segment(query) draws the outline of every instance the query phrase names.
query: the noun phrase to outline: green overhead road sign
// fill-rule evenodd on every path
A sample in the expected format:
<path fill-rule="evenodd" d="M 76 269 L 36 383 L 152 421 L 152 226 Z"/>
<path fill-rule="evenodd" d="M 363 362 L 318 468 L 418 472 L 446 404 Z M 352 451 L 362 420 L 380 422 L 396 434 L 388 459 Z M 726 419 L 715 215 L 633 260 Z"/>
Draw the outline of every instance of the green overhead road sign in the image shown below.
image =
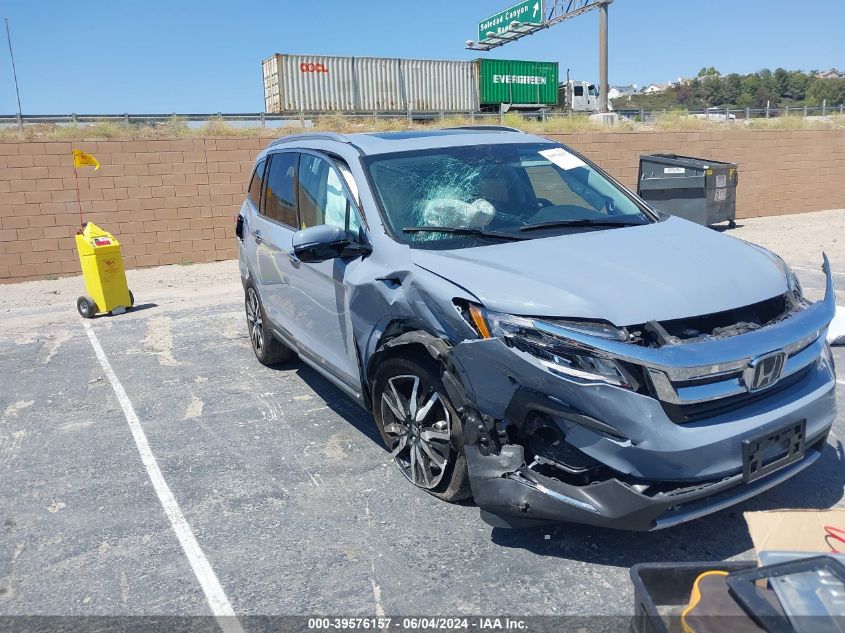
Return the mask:
<path fill-rule="evenodd" d="M 481 42 L 506 32 L 510 30 L 510 25 L 515 22 L 526 25 L 537 25 L 542 24 L 543 20 L 542 0 L 523 0 L 522 2 L 485 19 L 480 21 L 478 25 L 478 41 Z"/>

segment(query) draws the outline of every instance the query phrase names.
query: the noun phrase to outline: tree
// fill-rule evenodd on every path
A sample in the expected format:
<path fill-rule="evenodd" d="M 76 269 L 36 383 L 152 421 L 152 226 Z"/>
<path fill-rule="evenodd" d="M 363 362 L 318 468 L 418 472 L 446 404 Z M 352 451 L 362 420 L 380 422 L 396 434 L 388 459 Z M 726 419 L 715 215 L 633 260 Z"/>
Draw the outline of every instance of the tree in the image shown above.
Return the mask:
<path fill-rule="evenodd" d="M 776 108 L 778 104 L 778 95 L 765 86 L 761 84 L 757 89 L 753 97 L 751 104 L 751 108 L 761 109 L 769 106 L 772 108 Z"/>
<path fill-rule="evenodd" d="M 703 102 L 704 98 L 704 94 L 702 82 L 699 78 L 693 78 L 687 85 L 689 90 L 690 98 L 690 103 L 699 102 Z"/>
<path fill-rule="evenodd" d="M 776 93 L 777 89 L 776 81 L 772 72 L 768 69 L 763 68 L 758 74 L 760 83 L 765 89 L 771 93 Z"/>
<path fill-rule="evenodd" d="M 805 99 L 807 89 L 812 81 L 811 76 L 800 71 L 794 71 L 789 74 L 788 87 L 788 94 L 793 100 L 802 101 Z"/>
<path fill-rule="evenodd" d="M 739 107 L 746 108 L 752 107 L 754 101 L 754 97 L 751 93 L 744 89 L 736 101 L 736 103 Z"/>
<path fill-rule="evenodd" d="M 702 67 L 696 77 L 661 94 L 658 101 L 655 97 L 638 99 L 638 108 L 683 106 L 690 109 L 705 107 L 742 107 L 765 108 L 768 102 L 773 108 L 779 104 L 790 105 L 799 104 L 806 99 L 819 104 L 825 99 L 833 107 L 845 101 L 845 92 L 842 86 L 845 80 L 818 80 L 814 74 L 801 71 L 789 71 L 779 67 L 773 72 L 767 68 L 747 75 L 732 73 L 722 77 L 715 67 Z"/>
<path fill-rule="evenodd" d="M 722 83 L 719 77 L 711 75 L 707 75 L 701 82 L 704 99 L 708 106 L 717 106 L 723 104 L 725 101 Z"/>
<path fill-rule="evenodd" d="M 786 97 L 790 96 L 789 86 L 790 74 L 784 69 L 779 67 L 775 70 L 774 75 L 775 90 L 780 97 Z"/>
<path fill-rule="evenodd" d="M 845 102 L 845 79 L 830 79 L 814 78 L 807 89 L 807 101 L 819 105 L 826 100 L 828 106 L 837 106 Z"/>
<path fill-rule="evenodd" d="M 691 106 L 694 100 L 692 93 L 688 84 L 681 84 L 677 86 L 677 101 L 678 103 L 687 107 Z"/>
<path fill-rule="evenodd" d="M 740 75 L 736 73 L 732 73 L 725 77 L 723 83 L 724 100 L 728 104 L 734 105 L 738 103 L 742 89 L 742 79 Z"/>

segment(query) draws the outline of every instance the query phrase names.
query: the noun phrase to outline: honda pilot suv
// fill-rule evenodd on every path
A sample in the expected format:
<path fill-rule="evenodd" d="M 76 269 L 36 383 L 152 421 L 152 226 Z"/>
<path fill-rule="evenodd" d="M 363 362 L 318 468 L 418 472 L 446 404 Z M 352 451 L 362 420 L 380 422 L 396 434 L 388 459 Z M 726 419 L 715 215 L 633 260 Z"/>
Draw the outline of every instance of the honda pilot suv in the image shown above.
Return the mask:
<path fill-rule="evenodd" d="M 257 158 L 236 228 L 249 334 L 257 360 L 269 366 L 300 358 L 371 412 L 398 469 L 412 484 L 450 502 L 472 495 L 488 524 L 517 527 L 554 520 L 634 530 L 660 530 L 745 500 L 791 477 L 818 460 L 835 416 L 835 369 L 824 335 L 836 309 L 832 277 L 827 258 L 825 299 L 808 303 L 796 275 L 778 256 L 762 248 L 674 217 L 661 215 L 580 154 L 553 141 L 505 128 L 490 127 L 366 134 L 305 133 L 276 140 Z"/>

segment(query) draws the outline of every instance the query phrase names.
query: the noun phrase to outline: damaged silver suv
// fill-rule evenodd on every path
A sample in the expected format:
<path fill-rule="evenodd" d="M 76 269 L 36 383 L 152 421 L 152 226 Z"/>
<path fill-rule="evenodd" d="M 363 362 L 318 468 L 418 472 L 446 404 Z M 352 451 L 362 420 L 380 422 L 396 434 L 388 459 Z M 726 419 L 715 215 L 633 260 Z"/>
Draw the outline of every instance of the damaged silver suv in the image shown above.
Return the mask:
<path fill-rule="evenodd" d="M 397 466 L 410 482 L 447 501 L 473 496 L 485 520 L 494 525 L 523 526 L 546 521 L 569 521 L 634 530 L 657 530 L 705 515 L 755 495 L 795 475 L 819 458 L 835 415 L 835 369 L 824 335 L 836 309 L 832 277 L 825 257 L 825 299 L 809 304 L 795 275 L 779 257 L 762 248 L 673 217 L 662 216 L 581 155 L 557 143 L 506 128 L 488 127 L 348 135 L 317 133 L 285 136 L 258 156 L 236 227 L 249 333 L 257 360 L 270 366 L 298 356 L 369 410 Z"/>

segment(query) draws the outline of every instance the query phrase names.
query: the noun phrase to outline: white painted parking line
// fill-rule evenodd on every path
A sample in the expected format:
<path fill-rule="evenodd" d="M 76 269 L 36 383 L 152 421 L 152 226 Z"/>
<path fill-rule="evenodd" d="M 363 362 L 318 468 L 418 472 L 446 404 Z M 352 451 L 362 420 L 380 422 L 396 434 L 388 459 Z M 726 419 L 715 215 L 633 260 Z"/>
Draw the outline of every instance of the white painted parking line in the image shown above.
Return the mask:
<path fill-rule="evenodd" d="M 845 380 L 841 379 L 837 379 L 837 384 L 844 385 L 845 385 Z"/>
<path fill-rule="evenodd" d="M 244 633 L 240 623 L 216 575 L 194 535 L 163 475 L 151 450 L 147 438 L 133 407 L 122 385 L 113 370 L 94 332 L 89 323 L 83 322 L 86 332 L 101 366 L 109 381 L 122 408 L 144 466 L 179 542 L 204 593 L 213 614 L 224 633 Z"/>

